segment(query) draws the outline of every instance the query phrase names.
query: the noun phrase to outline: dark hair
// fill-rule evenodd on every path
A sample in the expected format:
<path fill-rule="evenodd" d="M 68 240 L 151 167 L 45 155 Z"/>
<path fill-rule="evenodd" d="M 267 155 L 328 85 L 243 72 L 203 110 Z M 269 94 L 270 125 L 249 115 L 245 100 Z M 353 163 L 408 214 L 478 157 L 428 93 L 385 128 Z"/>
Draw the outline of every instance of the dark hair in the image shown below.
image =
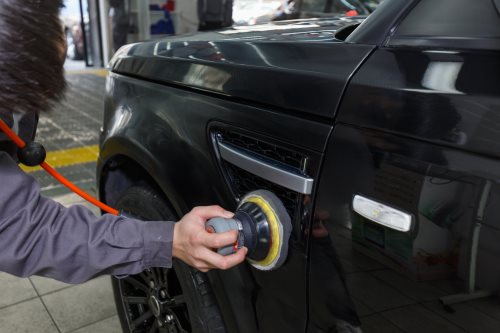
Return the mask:
<path fill-rule="evenodd" d="M 48 110 L 53 102 L 59 99 L 64 91 L 65 85 L 63 65 L 65 56 L 65 41 L 64 34 L 59 17 L 59 11 L 63 1 L 55 0 L 0 0 L 0 111 L 6 112 L 13 111 L 35 112 Z"/>

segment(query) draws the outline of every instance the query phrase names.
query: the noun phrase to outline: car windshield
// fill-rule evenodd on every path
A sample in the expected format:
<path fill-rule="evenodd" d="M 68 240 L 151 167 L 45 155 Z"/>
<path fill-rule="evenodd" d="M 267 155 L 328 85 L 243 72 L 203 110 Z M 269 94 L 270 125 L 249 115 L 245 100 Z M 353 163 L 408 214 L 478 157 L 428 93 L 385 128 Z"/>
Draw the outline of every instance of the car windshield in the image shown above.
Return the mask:
<path fill-rule="evenodd" d="M 310 17 L 319 16 L 325 16 L 325 14 L 331 14 L 347 16 L 367 15 L 374 11 L 375 9 L 383 0 L 303 0 L 299 2 L 299 6 L 298 11 L 304 16 Z"/>

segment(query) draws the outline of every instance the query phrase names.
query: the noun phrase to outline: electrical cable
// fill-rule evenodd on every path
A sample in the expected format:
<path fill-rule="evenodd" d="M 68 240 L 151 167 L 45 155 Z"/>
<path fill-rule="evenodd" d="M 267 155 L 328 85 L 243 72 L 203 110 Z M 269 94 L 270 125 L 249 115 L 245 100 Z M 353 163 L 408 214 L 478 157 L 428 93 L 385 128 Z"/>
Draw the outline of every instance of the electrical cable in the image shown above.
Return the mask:
<path fill-rule="evenodd" d="M 87 193 L 83 190 L 74 184 L 58 172 L 46 162 L 43 159 L 39 164 L 43 169 L 58 181 L 65 186 L 78 195 L 92 204 L 96 206 L 106 212 L 115 215 L 119 215 L 119 211 L 101 202 Z M 16 145 L 21 150 L 25 149 L 27 145 L 1 118 L 0 121 L 0 128 Z"/>

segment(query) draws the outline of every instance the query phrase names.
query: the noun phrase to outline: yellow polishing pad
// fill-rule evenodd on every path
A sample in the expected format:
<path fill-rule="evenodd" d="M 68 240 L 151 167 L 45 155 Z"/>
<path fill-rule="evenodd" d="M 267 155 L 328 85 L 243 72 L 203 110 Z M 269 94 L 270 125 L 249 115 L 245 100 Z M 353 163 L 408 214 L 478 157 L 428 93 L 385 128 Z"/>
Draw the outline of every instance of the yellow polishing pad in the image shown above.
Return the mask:
<path fill-rule="evenodd" d="M 282 265 L 285 261 L 288 250 L 288 239 L 292 230 L 290 218 L 285 208 L 280 200 L 271 192 L 264 190 L 259 190 L 250 193 L 242 199 L 242 203 L 249 202 L 258 206 L 264 214 L 268 224 L 270 237 L 269 241 L 270 245 L 269 251 L 266 257 L 261 260 L 248 259 L 251 265 L 260 270 L 272 270 Z"/>

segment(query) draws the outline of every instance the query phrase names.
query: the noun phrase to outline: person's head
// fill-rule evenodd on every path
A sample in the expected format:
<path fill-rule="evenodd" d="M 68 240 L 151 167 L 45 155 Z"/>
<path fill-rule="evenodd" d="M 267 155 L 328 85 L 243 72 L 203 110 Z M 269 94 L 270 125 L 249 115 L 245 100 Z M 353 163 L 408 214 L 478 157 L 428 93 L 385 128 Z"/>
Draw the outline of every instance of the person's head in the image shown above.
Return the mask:
<path fill-rule="evenodd" d="M 65 56 L 65 41 L 64 34 L 59 17 L 59 11 L 62 4 L 61 0 L 0 0 L 0 113 L 17 111 L 28 112 L 38 112 L 48 110 L 52 102 L 56 101 L 61 97 L 65 87 L 63 64 Z"/>

